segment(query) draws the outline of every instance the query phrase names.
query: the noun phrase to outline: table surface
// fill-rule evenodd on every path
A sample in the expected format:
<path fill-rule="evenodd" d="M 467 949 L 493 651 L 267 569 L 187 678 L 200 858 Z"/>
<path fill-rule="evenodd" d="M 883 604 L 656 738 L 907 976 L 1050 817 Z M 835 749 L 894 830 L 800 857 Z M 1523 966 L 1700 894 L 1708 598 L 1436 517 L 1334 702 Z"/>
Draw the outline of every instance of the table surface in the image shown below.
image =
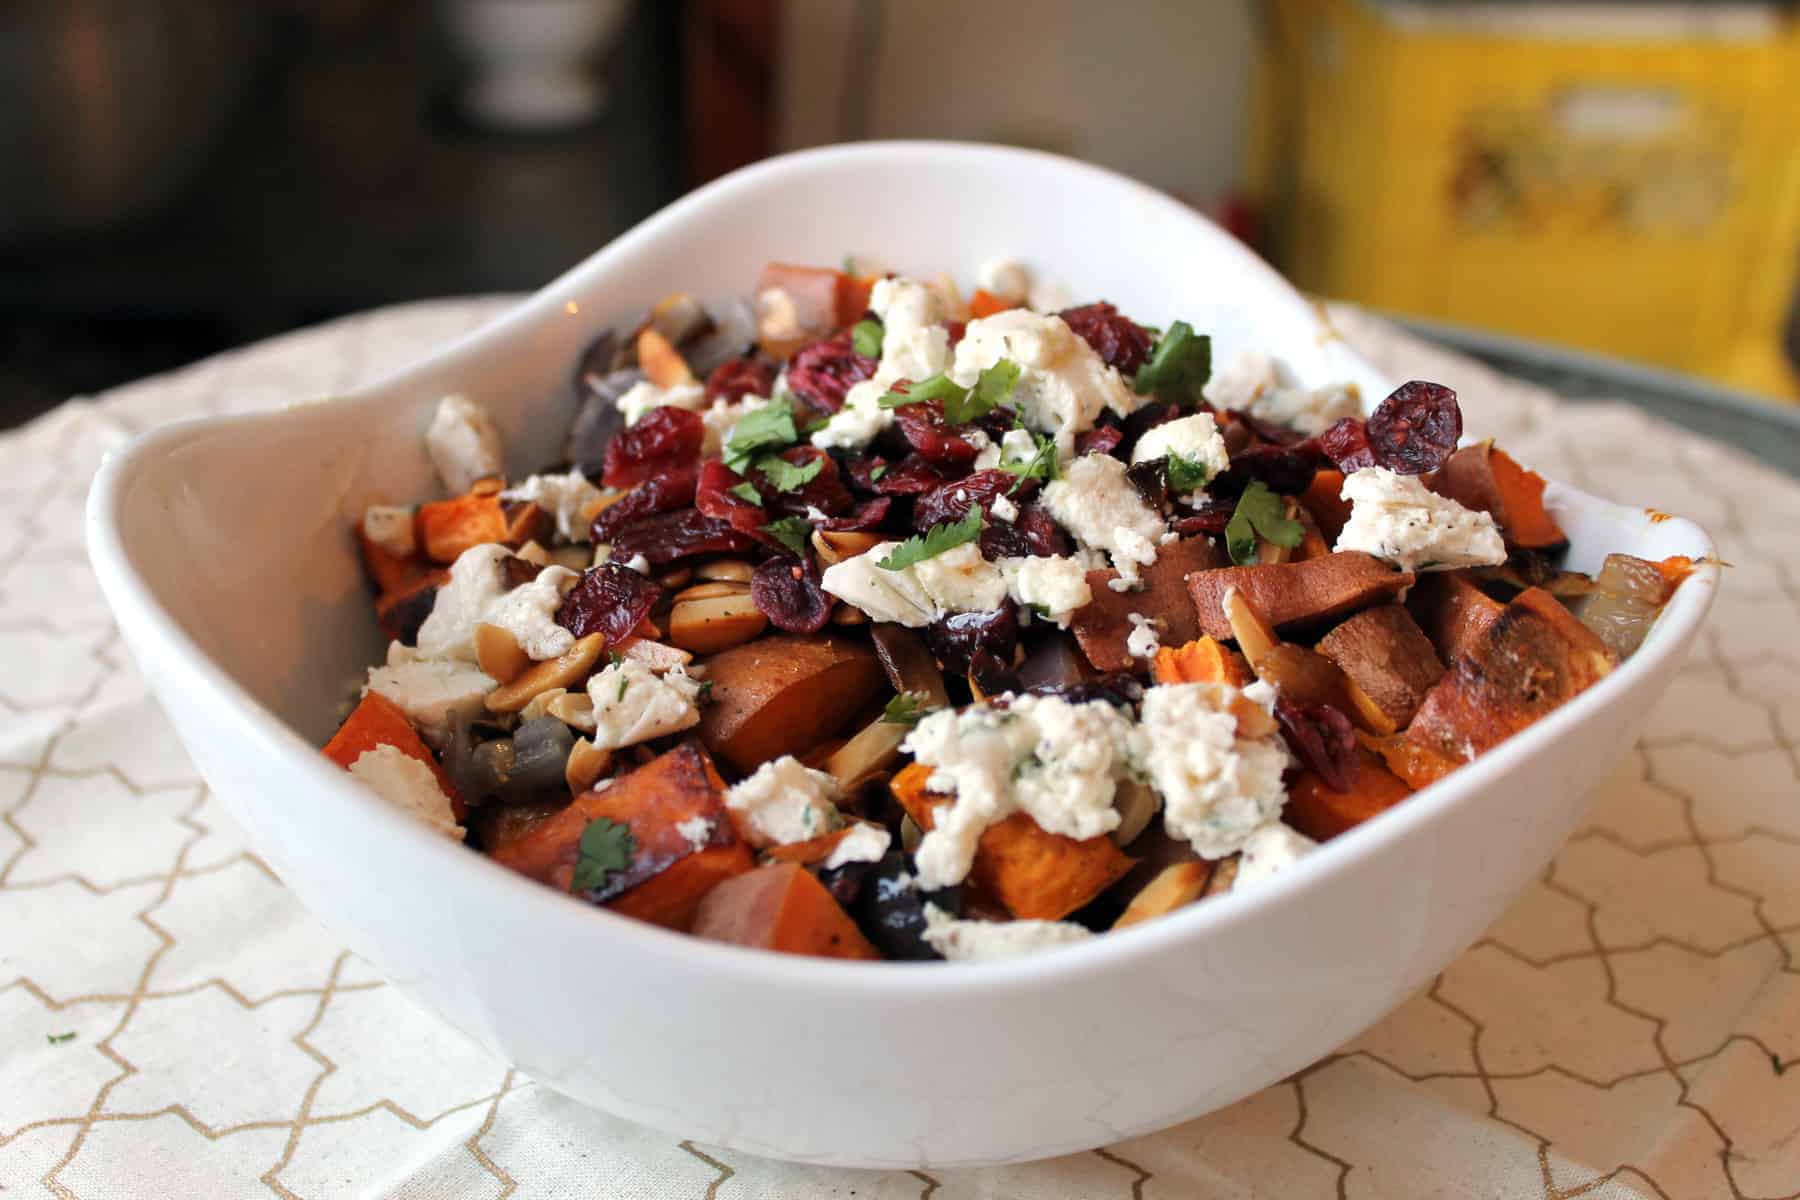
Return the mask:
<path fill-rule="evenodd" d="M 194 771 L 125 654 L 84 559 L 80 506 L 99 457 L 134 433 L 174 417 L 250 410 L 338 390 L 410 360 L 492 316 L 506 301 L 495 297 L 385 309 L 248 348 L 60 409 L 0 442 L 0 978 L 0 1189 L 11 1196 L 292 1196 L 919 1197 L 1641 1197 L 1793 1196 L 1800 1187 L 1800 1068 L 1800 842 L 1800 657 L 1788 636 L 1800 614 L 1800 485 L 1750 458 L 1617 403 L 1571 404 L 1351 310 L 1333 310 L 1341 332 L 1396 376 L 1441 379 L 1462 393 L 1470 430 L 1495 434 L 1535 466 L 1590 490 L 1692 516 L 1713 531 L 1733 567 L 1691 661 L 1556 860 L 1464 956 L 1370 1032 L 1278 1085 L 1210 1117 L 1091 1153 L 1005 1169 L 872 1173 L 796 1168 L 647 1131 L 578 1106 L 534 1084 L 411 1006 L 314 923 L 252 854 Z"/>

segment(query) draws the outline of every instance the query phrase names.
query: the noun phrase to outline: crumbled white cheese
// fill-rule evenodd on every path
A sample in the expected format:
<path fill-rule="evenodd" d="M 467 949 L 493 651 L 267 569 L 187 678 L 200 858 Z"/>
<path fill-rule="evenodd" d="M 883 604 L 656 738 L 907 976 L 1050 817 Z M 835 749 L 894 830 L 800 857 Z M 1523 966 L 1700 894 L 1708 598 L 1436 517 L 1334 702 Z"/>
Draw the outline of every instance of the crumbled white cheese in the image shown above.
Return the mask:
<path fill-rule="evenodd" d="M 506 591 L 505 577 L 500 563 L 512 553 L 500 544 L 484 543 L 465 550 L 451 567 L 449 580 L 437 590 L 432 610 L 420 627 L 416 641 L 420 653 L 429 658 L 475 659 L 474 626 L 487 620 L 487 611 Z"/>
<path fill-rule="evenodd" d="M 1002 711 L 981 703 L 961 710 L 943 709 L 927 715 L 908 735 L 902 748 L 933 769 L 927 786 L 951 798 L 934 811 L 934 827 L 923 836 L 915 856 L 920 884 L 930 890 L 959 882 L 967 875 L 982 831 L 1017 811 L 1027 812 L 1044 830 L 1082 840 L 1106 834 L 1120 823 L 1114 802 L 1116 782 L 1127 774 L 1131 723 L 1119 709 L 1102 701 L 1072 704 L 1061 697 L 1022 695 Z"/>
<path fill-rule="evenodd" d="M 1011 959 L 1088 940 L 1093 937 L 1092 932 L 1081 925 L 1065 921 L 1019 920 L 992 922 L 954 918 L 934 904 L 925 905 L 925 941 L 948 961 L 990 961 Z"/>
<path fill-rule="evenodd" d="M 624 658 L 589 677 L 586 690 L 592 703 L 593 743 L 597 749 L 618 749 L 693 727 L 700 719 L 698 700 L 702 685 L 677 666 L 661 676 L 639 660 Z"/>
<path fill-rule="evenodd" d="M 582 515 L 602 494 L 578 467 L 563 474 L 536 474 L 500 493 L 502 500 L 532 501 L 542 510 L 554 517 L 559 537 L 565 542 L 589 542 L 589 522 Z"/>
<path fill-rule="evenodd" d="M 483 714 L 485 697 L 496 687 L 498 682 L 471 664 L 454 660 L 425 660 L 369 668 L 363 693 L 378 692 L 398 706 L 426 741 L 437 748 L 447 744 L 456 728 Z"/>
<path fill-rule="evenodd" d="M 979 450 L 972 469 L 977 471 L 995 469 L 1004 464 L 1019 464 L 1029 462 L 1037 454 L 1037 444 L 1031 433 L 1026 429 L 1015 427 L 1006 431 L 998 445 L 994 445 L 983 436 L 983 441 L 988 443 Z"/>
<path fill-rule="evenodd" d="M 430 660 L 415 647 L 408 646 L 397 640 L 391 640 L 386 651 L 385 664 L 390 667 Z"/>
<path fill-rule="evenodd" d="M 993 497 L 988 509 L 988 514 L 991 518 L 1009 523 L 1015 522 L 1019 514 L 1017 506 L 1009 499 L 1002 494 Z"/>
<path fill-rule="evenodd" d="M 1258 884 L 1290 866 L 1317 847 L 1317 843 L 1280 822 L 1273 822 L 1257 829 L 1244 842 L 1237 872 L 1232 885 L 1234 891 Z"/>
<path fill-rule="evenodd" d="M 1248 412 L 1253 416 L 1312 435 L 1319 434 L 1341 417 L 1361 415 L 1360 397 L 1353 383 L 1339 383 L 1311 389 L 1298 384 L 1283 363 L 1268 354 L 1255 351 L 1241 351 L 1214 373 L 1203 389 L 1204 398 L 1216 408 Z"/>
<path fill-rule="evenodd" d="M 1008 594 L 1021 606 L 1030 606 L 1042 617 L 1066 629 L 1072 615 L 1092 602 L 1092 593 L 1086 577 L 1086 568 L 1073 558 L 1062 556 L 1028 556 L 1002 559 L 999 565 L 1005 577 Z"/>
<path fill-rule="evenodd" d="M 1352 472 L 1341 487 L 1341 498 L 1352 501 L 1352 512 L 1333 548 L 1338 551 L 1360 550 L 1410 571 L 1499 564 L 1506 560 L 1504 541 L 1491 515 L 1466 508 L 1454 500 L 1429 491 L 1416 477 L 1400 475 L 1385 468 L 1373 467 Z"/>
<path fill-rule="evenodd" d="M 416 549 L 414 511 L 410 508 L 382 505 L 371 505 L 366 508 L 362 523 L 362 531 L 369 540 L 393 556 L 400 558 L 410 557 Z"/>
<path fill-rule="evenodd" d="M 1151 659 L 1160 648 L 1160 618 L 1152 617 L 1141 613 L 1133 612 L 1127 615 L 1133 627 L 1127 639 L 1127 650 L 1129 655 L 1135 658 Z"/>
<path fill-rule="evenodd" d="M 484 615 L 485 622 L 500 627 L 510 633 L 523 651 L 534 661 L 556 658 L 570 649 L 575 641 L 573 633 L 556 622 L 555 618 L 565 595 L 581 579 L 577 573 L 561 566 L 551 565 L 541 569 L 535 578 L 512 589 L 490 603 Z"/>
<path fill-rule="evenodd" d="M 722 398 L 714 401 L 702 414 L 704 425 L 704 438 L 702 448 L 702 459 L 719 455 L 741 421 L 752 412 L 767 406 L 771 402 L 766 398 L 747 394 L 735 403 Z"/>
<path fill-rule="evenodd" d="M 821 589 L 864 612 L 872 620 L 920 628 L 951 612 L 997 609 L 1008 593 L 1007 579 L 1001 568 L 982 559 L 977 542 L 966 543 L 897 571 L 878 566 L 899 544 L 891 541 L 828 567 L 821 577 Z"/>
<path fill-rule="evenodd" d="M 462 395 L 449 395 L 440 400 L 425 436 L 427 452 L 444 486 L 453 494 L 465 493 L 479 479 L 504 474 L 504 453 L 499 431 L 482 406 Z"/>
<path fill-rule="evenodd" d="M 1042 313 L 1053 313 L 1069 308 L 1072 304 L 1073 298 L 1067 285 L 1059 281 L 1034 281 L 1028 294 L 1027 305 L 1030 309 Z"/>
<path fill-rule="evenodd" d="M 1265 392 L 1280 387 L 1282 382 L 1280 366 L 1272 356 L 1259 351 L 1240 351 L 1212 373 L 1202 390 L 1205 400 L 1215 408 L 1239 411 L 1249 409 L 1257 398 Z"/>
<path fill-rule="evenodd" d="M 1067 463 L 1060 477 L 1044 488 L 1043 501 L 1049 511 L 1085 548 L 1106 551 L 1120 576 L 1115 582 L 1128 587 L 1140 580 L 1139 568 L 1155 562 L 1158 543 L 1168 531 L 1162 517 L 1146 504 L 1127 476 L 1125 464 L 1107 455 L 1087 454 Z"/>
<path fill-rule="evenodd" d="M 456 822 L 451 800 L 443 791 L 430 767 L 393 746 L 384 744 L 363 752 L 349 767 L 350 773 L 370 787 L 386 801 L 407 812 L 442 833 L 460 839 L 463 833 L 462 827 Z"/>
<path fill-rule="evenodd" d="M 940 612 L 981 612 L 999 608 L 1007 596 L 1007 581 L 1001 569 L 983 558 L 977 542 L 967 542 L 907 567 L 925 593 Z"/>
<path fill-rule="evenodd" d="M 1229 468 L 1229 454 L 1214 416 L 1209 413 L 1199 413 L 1154 426 L 1143 434 L 1133 449 L 1132 463 L 1151 461 L 1172 455 L 1203 464 L 1208 480 Z"/>
<path fill-rule="evenodd" d="M 616 406 L 627 426 L 633 425 L 650 411 L 658 407 L 671 406 L 698 412 L 706 406 L 703 386 L 698 383 L 677 384 L 666 389 L 646 379 L 638 382 L 617 398 Z"/>
<path fill-rule="evenodd" d="M 1010 402 L 1028 429 L 1055 436 L 1061 457 L 1072 455 L 1076 436 L 1092 428 L 1103 411 L 1111 409 L 1123 417 L 1136 410 L 1140 401 L 1115 368 L 1111 367 L 1059 317 L 1042 315 L 1026 309 L 1013 309 L 970 322 L 957 346 L 951 376 L 960 386 L 973 386 L 982 370 L 1006 358 L 1021 367 Z"/>
<path fill-rule="evenodd" d="M 833 848 L 821 864 L 824 869 L 834 869 L 851 863 L 866 862 L 879 862 L 886 854 L 891 842 L 891 836 L 885 827 L 867 822 L 855 822 Z"/>
<path fill-rule="evenodd" d="M 696 851 L 704 849 L 710 844 L 714 831 L 713 820 L 698 814 L 675 824 L 676 830 L 690 845 Z"/>
<path fill-rule="evenodd" d="M 745 819 L 738 824 L 746 840 L 753 846 L 785 845 L 806 841 L 839 828 L 844 821 L 838 805 L 843 793 L 837 780 L 829 774 L 805 766 L 789 754 L 762 764 L 754 773 L 727 791 L 725 806 Z"/>
<path fill-rule="evenodd" d="M 947 370 L 951 361 L 947 331 L 941 323 L 949 317 L 942 294 L 931 286 L 913 279 L 895 278 L 878 280 L 871 292 L 870 308 L 883 322 L 882 358 L 874 377 L 854 384 L 846 394 L 844 404 L 812 438 L 813 445 L 824 448 L 858 449 L 894 422 L 893 410 L 879 408 L 879 401 L 900 379 L 918 381 Z"/>
<path fill-rule="evenodd" d="M 977 273 L 977 284 L 981 289 L 1010 304 L 1017 305 L 1024 304 L 1030 295 L 1033 280 L 1029 271 L 1020 261 L 1003 257 L 988 259 L 979 266 Z"/>
<path fill-rule="evenodd" d="M 1151 784 L 1163 798 L 1165 825 L 1171 836 L 1186 840 L 1198 854 L 1213 860 L 1237 851 L 1257 828 L 1276 819 L 1286 798 L 1281 776 L 1291 759 L 1278 733 L 1256 739 L 1240 737 L 1229 706 L 1236 689 L 1224 684 L 1190 683 L 1154 686 L 1146 691 L 1141 710 L 1139 751 Z"/>

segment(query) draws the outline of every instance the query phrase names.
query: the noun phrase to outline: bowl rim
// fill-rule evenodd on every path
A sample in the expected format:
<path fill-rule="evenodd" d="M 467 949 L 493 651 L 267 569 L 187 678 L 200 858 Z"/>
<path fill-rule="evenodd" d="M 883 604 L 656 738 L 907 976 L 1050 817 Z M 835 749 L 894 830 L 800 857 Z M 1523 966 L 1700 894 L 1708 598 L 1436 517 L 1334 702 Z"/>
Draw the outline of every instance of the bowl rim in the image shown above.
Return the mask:
<path fill-rule="evenodd" d="M 1712 542 L 1699 526 L 1684 518 L 1653 514 L 1700 549 L 1699 566 L 1666 606 L 1638 651 L 1597 684 L 1469 764 L 1309 853 L 1304 864 L 1257 887 L 1043 954 L 997 962 L 855 962 L 775 953 L 678 933 L 593 906 L 519 874 L 447 838 L 376 797 L 240 686 L 156 600 L 121 536 L 121 517 L 133 491 L 171 450 L 198 437 L 267 422 L 286 422 L 313 405 L 365 406 L 414 375 L 450 368 L 562 311 L 565 294 L 699 206 L 728 202 L 735 191 L 781 174 L 844 161 L 947 156 L 1050 163 L 1063 170 L 1099 176 L 1207 226 L 1212 222 L 1166 195 L 1110 170 L 1036 151 L 948 142 L 901 141 L 826 147 L 779 156 L 739 170 L 675 202 L 501 315 L 432 354 L 335 398 L 255 413 L 188 419 L 157 427 L 106 456 L 90 489 L 85 516 L 90 560 L 120 625 L 134 628 L 134 642 L 179 688 L 229 707 L 248 751 L 285 764 L 329 806 L 355 806 L 346 818 L 367 823 L 372 837 L 401 840 L 444 871 L 484 873 L 466 877 L 469 886 L 494 888 L 494 906 L 540 928 L 557 925 L 570 936 L 622 940 L 644 959 L 667 955 L 694 972 L 729 973 L 733 982 L 909 997 L 1007 995 L 1068 978 L 1106 973 L 1203 940 L 1219 924 L 1253 920 L 1264 908 L 1302 902 L 1306 893 L 1429 825 L 1586 720 L 1689 646 L 1712 603 L 1721 574 Z M 1581 507 L 1608 511 L 1622 521 L 1642 521 L 1650 511 L 1616 504 L 1553 481 L 1554 498 Z M 1233 239 L 1247 269 L 1265 274 L 1298 297 L 1270 266 Z M 1348 346 L 1341 351 L 1376 375 Z"/>

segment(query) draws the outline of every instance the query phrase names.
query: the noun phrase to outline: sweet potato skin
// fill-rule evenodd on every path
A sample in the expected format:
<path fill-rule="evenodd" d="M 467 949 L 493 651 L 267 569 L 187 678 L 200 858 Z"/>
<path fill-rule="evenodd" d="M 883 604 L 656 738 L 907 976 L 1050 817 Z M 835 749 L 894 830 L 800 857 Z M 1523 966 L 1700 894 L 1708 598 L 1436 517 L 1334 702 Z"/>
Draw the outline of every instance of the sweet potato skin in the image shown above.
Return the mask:
<path fill-rule="evenodd" d="M 812 874 L 795 864 L 778 864 L 762 867 L 716 885 L 701 903 L 691 931 L 697 936 L 787 953 L 873 961 L 881 957 L 834 898 Z"/>
<path fill-rule="evenodd" d="M 706 661 L 707 677 L 712 682 L 711 701 L 704 710 L 697 734 L 706 746 L 739 771 L 748 773 L 764 762 L 784 754 L 802 756 L 842 728 L 879 692 L 885 676 L 873 651 L 866 643 L 842 636 L 783 636 L 763 637 L 716 654 Z"/>
<path fill-rule="evenodd" d="M 1302 770 L 1290 787 L 1283 819 L 1297 830 L 1316 841 L 1325 841 L 1342 833 L 1392 806 L 1411 794 L 1412 788 L 1389 769 L 1382 758 L 1365 747 L 1359 747 L 1360 763 L 1356 785 L 1350 793 L 1332 791 L 1311 770 Z"/>
<path fill-rule="evenodd" d="M 381 745 L 389 745 L 429 767 L 441 788 L 450 799 L 458 823 L 466 820 L 467 806 L 450 779 L 398 705 L 379 692 L 368 691 L 323 749 L 325 756 L 348 770 L 362 754 Z"/>
<path fill-rule="evenodd" d="M 1233 631 L 1222 604 L 1226 592 L 1235 588 L 1271 626 L 1279 630 L 1323 624 L 1354 611 L 1391 600 L 1415 581 L 1412 573 L 1398 572 L 1367 553 L 1348 551 L 1308 560 L 1200 571 L 1189 576 L 1188 584 L 1201 632 L 1220 641 L 1233 639 Z"/>
<path fill-rule="evenodd" d="M 1146 587 L 1140 592 L 1117 592 L 1109 586 L 1118 574 L 1109 568 L 1086 573 L 1093 600 L 1073 616 L 1070 627 L 1089 662 L 1100 671 L 1129 670 L 1136 665 L 1126 646 L 1133 627 L 1130 614 L 1141 614 L 1162 619 L 1161 641 L 1169 645 L 1179 645 L 1197 639 L 1201 633 L 1186 582 L 1190 574 L 1223 566 L 1225 559 L 1203 534 L 1159 548 L 1157 560 L 1141 572 Z"/>
<path fill-rule="evenodd" d="M 1363 610 L 1333 628 L 1318 644 L 1317 650 L 1335 663 L 1396 728 L 1406 725 L 1445 669 L 1432 644 L 1405 607 L 1396 603 Z"/>
<path fill-rule="evenodd" d="M 1552 549 L 1567 544 L 1567 536 L 1547 511 L 1543 501 L 1545 479 L 1522 466 L 1488 440 L 1456 450 L 1431 480 L 1431 488 L 1468 508 L 1488 512 L 1499 527 L 1509 549 Z"/>
<path fill-rule="evenodd" d="M 1351 503 L 1342 499 L 1341 491 L 1345 478 L 1344 472 L 1331 468 L 1320 468 L 1308 487 L 1299 498 L 1301 506 L 1311 515 L 1327 545 L 1334 545 L 1351 514 Z"/>
<path fill-rule="evenodd" d="M 1452 664 L 1478 643 L 1483 633 L 1500 617 L 1505 605 L 1487 595 L 1461 572 L 1433 572 L 1425 575 L 1407 598 L 1407 607 L 1445 664 Z"/>
<path fill-rule="evenodd" d="M 1130 871 L 1135 862 L 1104 836 L 1082 841 L 1043 830 L 1027 813 L 1015 813 L 981 833 L 969 878 L 982 890 L 997 899 L 1014 918 L 1058 920 L 1086 904 Z M 923 831 L 934 828 L 934 807 L 948 798 L 930 793 L 925 785 L 932 768 L 914 762 L 897 775 L 890 786 L 902 806 Z"/>

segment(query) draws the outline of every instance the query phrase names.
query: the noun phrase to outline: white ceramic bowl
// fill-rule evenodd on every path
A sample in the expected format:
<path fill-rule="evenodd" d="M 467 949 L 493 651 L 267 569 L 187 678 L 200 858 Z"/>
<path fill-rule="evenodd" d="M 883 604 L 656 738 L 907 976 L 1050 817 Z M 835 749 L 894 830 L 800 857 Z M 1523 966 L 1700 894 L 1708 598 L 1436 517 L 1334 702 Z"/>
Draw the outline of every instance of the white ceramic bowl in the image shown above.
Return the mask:
<path fill-rule="evenodd" d="M 508 433 L 512 471 L 554 460 L 573 406 L 568 381 L 577 350 L 602 326 L 629 320 L 671 289 L 719 297 L 747 292 L 765 259 L 834 263 L 847 251 L 878 251 L 903 270 L 969 272 L 997 252 L 1021 257 L 1084 300 L 1104 296 L 1145 322 L 1187 318 L 1224 352 L 1255 346 L 1279 352 L 1312 384 L 1349 377 L 1378 399 L 1387 383 L 1322 329 L 1313 309 L 1251 253 L 1179 202 L 1106 171 L 1040 153 L 916 142 L 828 149 L 771 160 L 708 186 L 636 228 L 503 318 L 417 366 L 350 396 L 265 415 L 189 422 L 152 432 L 106 462 L 88 509 L 91 556 L 126 639 L 202 772 L 282 879 L 336 934 L 414 999 L 541 1082 L 600 1108 L 682 1136 L 767 1155 L 829 1164 L 936 1167 L 1049 1157 L 1153 1130 L 1228 1104 L 1307 1064 L 1369 1026 L 1461 952 L 1548 859 L 1582 813 L 1584 794 L 1623 749 L 1675 672 L 1714 595 L 1717 570 L 1706 566 L 1682 587 L 1639 652 L 1598 686 L 1475 763 L 1336 841 L 1267 886 L 1039 958 L 1000 964 L 855 964 L 775 955 L 682 937 L 589 906 L 503 869 L 392 810 L 317 753 L 350 686 L 382 650 L 348 530 L 365 503 L 433 493 L 419 436 L 433 402 L 453 389 L 481 399 Z M 1573 566 L 1593 570 L 1607 552 L 1705 557 L 1712 549 L 1701 529 L 1554 486 L 1550 503 L 1573 539 Z"/>

